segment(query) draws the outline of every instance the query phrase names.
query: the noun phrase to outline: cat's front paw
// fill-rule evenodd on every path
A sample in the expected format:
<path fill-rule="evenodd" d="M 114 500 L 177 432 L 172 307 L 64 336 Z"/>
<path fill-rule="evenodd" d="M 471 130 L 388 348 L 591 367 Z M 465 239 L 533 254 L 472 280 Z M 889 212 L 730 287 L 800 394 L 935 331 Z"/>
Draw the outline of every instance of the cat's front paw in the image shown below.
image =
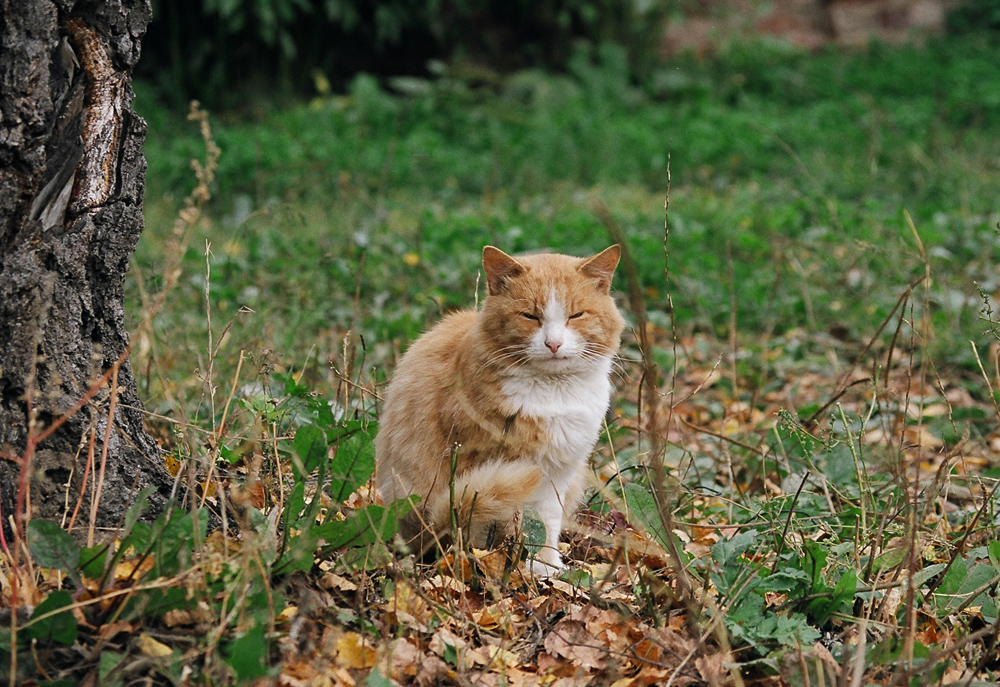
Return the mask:
<path fill-rule="evenodd" d="M 560 555 L 556 553 L 543 556 L 541 553 L 530 562 L 530 570 L 533 576 L 537 578 L 546 578 L 557 575 L 566 568 L 562 561 Z"/>

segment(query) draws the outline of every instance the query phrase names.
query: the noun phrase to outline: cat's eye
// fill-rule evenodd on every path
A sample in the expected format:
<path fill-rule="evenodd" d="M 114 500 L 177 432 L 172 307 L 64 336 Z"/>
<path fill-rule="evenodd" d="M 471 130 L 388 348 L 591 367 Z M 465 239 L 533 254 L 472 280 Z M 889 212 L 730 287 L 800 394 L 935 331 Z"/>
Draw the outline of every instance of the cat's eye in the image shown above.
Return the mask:
<path fill-rule="evenodd" d="M 581 317 L 585 314 L 583 311 L 572 314 L 572 315 L 569 316 L 569 320 L 577 319 Z"/>
<path fill-rule="evenodd" d="M 523 312 L 519 314 L 524 318 L 533 321 L 539 322 L 540 318 L 533 314 L 527 312 Z"/>

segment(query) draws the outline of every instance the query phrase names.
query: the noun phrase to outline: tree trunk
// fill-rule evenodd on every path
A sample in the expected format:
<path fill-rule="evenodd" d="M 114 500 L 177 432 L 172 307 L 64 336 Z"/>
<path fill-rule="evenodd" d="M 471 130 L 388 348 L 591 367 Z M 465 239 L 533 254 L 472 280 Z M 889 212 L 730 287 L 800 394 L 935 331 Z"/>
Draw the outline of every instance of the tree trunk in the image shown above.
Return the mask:
<path fill-rule="evenodd" d="M 156 445 L 143 426 L 143 409 L 127 358 L 129 336 L 124 326 L 123 285 L 128 263 L 143 228 L 142 208 L 146 163 L 141 151 L 147 125 L 131 109 L 132 94 L 130 74 L 139 56 L 139 42 L 151 17 L 149 0 L 0 0 L 0 355 L 0 512 L 7 535 L 11 516 L 41 517 L 69 523 L 76 511 L 75 530 L 88 526 L 96 496 L 96 526 L 115 528 L 140 488 L 151 486 L 153 510 L 163 509 L 172 484 Z"/>

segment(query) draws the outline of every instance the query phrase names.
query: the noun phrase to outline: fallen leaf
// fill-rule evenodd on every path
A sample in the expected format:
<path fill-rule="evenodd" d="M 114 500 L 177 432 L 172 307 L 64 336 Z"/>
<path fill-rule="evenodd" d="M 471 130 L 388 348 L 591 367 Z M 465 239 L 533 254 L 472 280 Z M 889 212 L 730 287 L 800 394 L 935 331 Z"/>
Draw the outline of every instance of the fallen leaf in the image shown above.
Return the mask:
<path fill-rule="evenodd" d="M 133 625 L 128 622 L 120 621 L 118 622 L 102 625 L 97 633 L 98 637 L 104 640 L 108 640 L 112 638 L 116 635 L 123 632 L 131 634 L 134 630 Z"/>
<path fill-rule="evenodd" d="M 497 670 L 503 668 L 511 668 L 519 665 L 519 657 L 514 653 L 506 649 L 499 645 L 481 645 L 465 653 L 468 660 L 477 665 L 484 666 L 491 670 Z"/>
<path fill-rule="evenodd" d="M 595 644 L 595 639 L 587 630 L 584 624 L 576 620 L 563 619 L 545 636 L 544 647 L 549 654 L 569 660 L 574 665 L 591 670 L 600 670 L 606 666 L 607 649 L 601 647 Z"/>
<path fill-rule="evenodd" d="M 372 668 L 375 664 L 376 652 L 372 647 L 367 645 L 363 636 L 355 632 L 347 632 L 340 637 L 336 643 L 337 661 L 341 666 L 354 669 Z"/>
<path fill-rule="evenodd" d="M 446 680 L 453 676 L 453 671 L 445 662 L 436 656 L 432 656 L 424 657 L 421 661 L 419 671 L 416 677 L 416 684 L 422 687 L 430 687 L 441 684 L 446 684 Z"/>
<path fill-rule="evenodd" d="M 164 658 L 173 654 L 173 650 L 168 646 L 142 632 L 137 639 L 137 645 L 141 653 L 147 657 L 156 658 Z"/>
<path fill-rule="evenodd" d="M 702 678 L 708 683 L 712 685 L 722 684 L 725 680 L 727 675 L 723 653 L 716 653 L 696 658 L 695 665 Z"/>
<path fill-rule="evenodd" d="M 429 649 L 435 654 L 441 657 L 446 657 L 452 654 L 457 657 L 462 654 L 468 643 L 467 641 L 457 636 L 446 628 L 440 628 L 431 639 L 429 643 Z"/>
<path fill-rule="evenodd" d="M 431 618 L 431 610 L 425 600 L 405 581 L 401 581 L 396 584 L 392 597 L 384 604 L 391 623 L 396 624 L 402 624 L 410 626 L 416 629 L 425 630 Z"/>
<path fill-rule="evenodd" d="M 342 576 L 331 572 L 327 572 L 318 580 L 321 587 L 328 589 L 335 589 L 341 591 L 357 591 L 357 584 Z"/>
<path fill-rule="evenodd" d="M 398 639 L 379 649 L 379 656 L 378 663 L 381 671 L 399 682 L 406 684 L 410 683 L 412 678 L 416 676 L 423 657 L 417 646 L 405 639 Z"/>
<path fill-rule="evenodd" d="M 164 613 L 163 618 L 164 622 L 168 628 L 172 628 L 183 625 L 191 625 L 195 622 L 190 611 L 182 609 L 173 609 Z"/>

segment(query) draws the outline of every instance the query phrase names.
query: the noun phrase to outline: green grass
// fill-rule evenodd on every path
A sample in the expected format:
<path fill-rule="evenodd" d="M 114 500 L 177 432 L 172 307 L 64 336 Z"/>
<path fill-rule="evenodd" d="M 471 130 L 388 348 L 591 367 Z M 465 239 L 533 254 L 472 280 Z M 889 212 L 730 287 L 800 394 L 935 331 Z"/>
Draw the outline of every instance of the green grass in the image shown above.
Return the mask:
<path fill-rule="evenodd" d="M 814 332 L 834 327 L 860 339 L 871 335 L 907 284 L 925 270 L 902 211 L 911 213 L 935 277 L 932 287 L 935 351 L 947 351 L 950 362 L 969 364 L 966 340 L 979 337 L 977 281 L 992 293 L 998 241 L 995 191 L 1000 162 L 1000 84 L 992 42 L 967 39 L 934 42 L 926 49 L 877 47 L 855 54 L 826 52 L 813 56 L 765 43 L 733 47 L 714 63 L 687 61 L 666 65 L 645 84 L 631 85 L 620 54 L 610 49 L 599 66 L 576 62 L 569 76 L 517 73 L 494 87 L 475 87 L 453 78 L 401 84 L 409 95 L 391 95 L 371 77 L 358 76 L 348 94 L 263 112 L 251 121 L 214 117 L 215 136 L 223 152 L 206 236 L 214 242 L 213 291 L 223 316 L 242 303 L 256 309 L 267 339 L 282 356 L 298 357 L 333 330 L 364 332 L 370 342 L 405 344 L 442 310 L 471 303 L 480 248 L 489 241 L 509 250 L 595 251 L 610 241 L 590 208 L 594 198 L 606 201 L 629 237 L 655 312 L 665 306 L 662 278 L 662 202 L 669 158 L 672 173 L 671 290 L 680 328 L 726 336 L 733 301 L 739 332 L 752 338 L 802 327 Z M 186 160 L 200 149 L 195 129 L 144 101 L 141 88 L 137 106 L 150 120 L 148 228 L 136 259 L 146 274 L 154 274 L 177 199 L 191 183 Z M 362 322 L 354 322 L 359 256 L 366 252 L 360 302 Z M 203 261 L 199 240 L 185 263 L 193 273 Z M 421 258 L 415 267 L 402 262 L 411 251 Z"/>
<path fill-rule="evenodd" d="M 204 533 L 205 517 L 129 523 L 115 556 L 80 549 L 61 529 L 35 526 L 30 546 L 39 568 L 62 570 L 73 581 L 118 579 L 121 565 L 174 579 L 135 590 L 134 598 L 77 609 L 95 627 L 119 618 L 173 651 L 148 662 L 163 682 L 178 682 L 186 664 L 204 684 L 245 683 L 286 666 L 336 665 L 364 684 L 407 683 L 415 676 L 392 658 L 411 650 L 448 685 L 500 678 L 495 664 L 476 664 L 472 652 L 503 645 L 531 684 L 547 671 L 544 653 L 575 661 L 564 637 L 605 617 L 629 643 L 588 659 L 606 683 L 625 676 L 663 684 L 678 663 L 639 641 L 678 632 L 673 650 L 734 659 L 747 677 L 803 683 L 800 666 L 823 670 L 818 640 L 840 666 L 861 666 L 867 683 L 928 684 L 958 669 L 992 680 L 999 666 L 984 634 L 996 621 L 1000 553 L 995 492 L 996 419 L 988 382 L 997 372 L 982 307 L 999 289 L 1000 76 L 995 38 L 965 37 L 909 47 L 806 54 L 766 42 L 733 46 L 711 61 L 678 60 L 634 84 L 620 52 L 609 48 L 598 65 L 575 61 L 567 75 L 522 72 L 482 85 L 446 73 L 435 82 L 395 81 L 391 92 L 368 76 L 355 78 L 349 93 L 243 116 L 213 115 L 214 138 L 223 151 L 211 201 L 182 250 L 180 279 L 131 355 L 152 427 L 176 461 L 191 460 L 210 506 L 223 487 L 236 503 L 241 540 Z M 400 352 L 445 311 L 475 302 L 482 245 L 490 242 L 510 252 L 549 249 L 586 255 L 613 241 L 596 208 L 604 203 L 628 240 L 653 346 L 644 353 L 627 334 L 612 419 L 595 461 L 600 488 L 588 499 L 590 528 L 570 533 L 571 586 L 532 587 L 488 558 L 470 564 L 455 550 L 431 567 L 382 542 L 406 504 L 374 505 L 367 490 L 379 391 Z M 135 323 L 165 283 L 178 207 L 194 182 L 188 159 L 205 155 L 195 125 L 155 106 L 140 83 L 137 107 L 149 122 L 147 224 L 127 287 L 126 311 Z M 93 639 L 65 608 L 76 600 L 59 590 L 36 609 L 24 632 L 42 648 L 38 665 L 72 666 L 71 649 Z M 139 670 L 128 657 L 153 650 L 121 641 L 101 653 L 100 670 Z M 660 369 L 659 413 L 637 407 L 640 378 L 654 362 Z M 663 209 L 670 165 L 669 281 L 665 280 Z M 658 479 L 648 433 L 661 437 L 667 480 Z M 616 287 L 631 326 L 644 324 L 626 305 L 629 286 L 619 272 Z M 888 590 L 914 578 L 914 598 L 894 601 Z M 674 555 L 687 563 L 695 594 L 686 596 Z M 713 638 L 687 639 L 677 622 L 684 619 Z M 488 607 L 510 624 L 504 632 L 482 622 Z M 718 613 L 726 626 L 709 632 L 705 619 Z M 867 655 L 855 658 L 858 633 L 869 641 Z M 13 640 L 0 627 L 0 660 Z"/>

